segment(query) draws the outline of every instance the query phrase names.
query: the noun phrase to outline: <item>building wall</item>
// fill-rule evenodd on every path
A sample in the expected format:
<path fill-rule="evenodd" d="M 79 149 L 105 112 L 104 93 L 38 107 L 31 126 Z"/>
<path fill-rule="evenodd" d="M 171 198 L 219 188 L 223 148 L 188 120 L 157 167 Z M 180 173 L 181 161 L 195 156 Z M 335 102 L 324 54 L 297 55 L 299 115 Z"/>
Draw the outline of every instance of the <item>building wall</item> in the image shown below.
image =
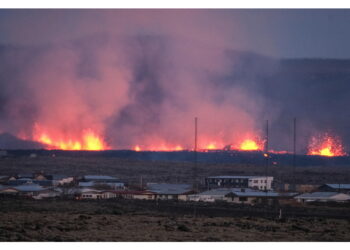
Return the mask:
<path fill-rule="evenodd" d="M 258 178 L 253 178 L 249 179 L 248 186 L 248 187 L 257 189 L 262 190 L 270 190 L 272 189 L 272 185 L 273 177 L 256 177 Z"/>
<path fill-rule="evenodd" d="M 155 199 L 155 195 L 151 194 L 134 194 L 133 193 L 132 198 L 136 199 L 149 200 L 153 200 Z"/>
<path fill-rule="evenodd" d="M 101 199 L 102 197 L 102 195 L 98 193 L 83 193 L 81 196 L 82 199 Z"/>
<path fill-rule="evenodd" d="M 208 188 L 222 187 L 233 188 L 248 188 L 248 187 L 261 190 L 272 190 L 272 187 L 273 177 L 269 176 L 266 178 L 267 177 L 263 177 L 243 178 L 238 178 L 240 177 L 234 178 L 206 178 L 206 183 Z"/>

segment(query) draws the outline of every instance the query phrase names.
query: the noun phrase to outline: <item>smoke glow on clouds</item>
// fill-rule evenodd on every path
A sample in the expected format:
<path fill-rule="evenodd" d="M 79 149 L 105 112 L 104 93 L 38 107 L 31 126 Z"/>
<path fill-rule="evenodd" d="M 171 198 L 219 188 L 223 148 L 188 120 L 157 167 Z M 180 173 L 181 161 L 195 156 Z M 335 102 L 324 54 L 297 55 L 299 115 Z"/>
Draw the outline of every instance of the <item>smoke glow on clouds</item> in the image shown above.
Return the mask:
<path fill-rule="evenodd" d="M 215 29 L 204 30 L 202 25 L 196 26 L 204 17 L 200 15 L 182 15 L 188 20 L 194 20 L 188 25 L 182 27 L 183 21 L 179 16 L 173 15 L 167 18 L 162 14 L 153 19 L 141 13 L 139 16 L 132 14 L 123 20 L 130 21 L 129 25 L 116 23 L 116 32 L 101 32 L 69 41 L 37 46 L 3 46 L 1 53 L 3 66 L 1 71 L 8 76 L 4 93 L 0 96 L 6 103 L 0 130 L 11 133 L 21 138 L 42 142 L 49 148 L 72 149 L 70 150 L 131 149 L 137 147 L 143 150 L 180 150 L 193 148 L 193 117 L 199 117 L 199 148 L 207 149 L 222 148 L 228 144 L 240 144 L 244 138 L 240 135 L 251 133 L 256 137 L 260 134 L 255 122 L 257 110 L 256 98 L 240 87 L 223 88 L 218 79 L 229 73 L 229 68 L 232 63 L 227 56 L 227 34 Z M 156 26 L 156 20 L 161 22 Z"/>
<path fill-rule="evenodd" d="M 338 124 L 346 124 L 346 113 L 341 117 L 335 115 L 341 108 L 349 106 L 346 91 L 342 91 L 344 97 L 337 95 L 337 102 L 326 101 L 331 99 L 328 78 L 324 77 L 332 67 L 313 64 L 293 63 L 245 51 L 253 37 L 238 18 L 228 11 L 184 10 L 163 11 L 141 10 L 18 10 L 5 22 L 0 23 L 0 30 L 5 29 L 9 43 L 0 46 L 0 133 L 7 132 L 26 140 L 43 142 L 49 150 L 54 148 L 88 150 L 114 149 L 155 150 L 177 150 L 194 149 L 194 117 L 198 117 L 198 148 L 203 150 L 220 149 L 228 146 L 232 149 L 249 150 L 264 150 L 264 123 L 267 118 L 271 124 L 270 149 L 292 151 L 292 118 L 298 117 L 298 149 L 305 153 L 311 133 L 319 132 Z M 349 144 L 349 130 L 340 128 L 337 132 Z M 269 47 L 269 52 L 273 51 L 272 37 L 262 37 Z M 314 112 L 315 107 L 322 109 L 322 113 Z M 342 84 L 343 79 L 336 79 Z"/>

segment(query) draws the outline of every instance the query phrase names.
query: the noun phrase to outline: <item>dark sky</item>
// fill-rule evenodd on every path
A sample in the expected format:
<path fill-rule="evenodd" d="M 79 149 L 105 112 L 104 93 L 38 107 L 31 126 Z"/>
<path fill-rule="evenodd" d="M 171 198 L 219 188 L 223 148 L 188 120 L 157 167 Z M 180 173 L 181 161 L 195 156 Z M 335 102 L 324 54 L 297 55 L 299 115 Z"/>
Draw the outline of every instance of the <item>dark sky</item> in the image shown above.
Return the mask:
<path fill-rule="evenodd" d="M 226 30 L 232 49 L 255 51 L 261 54 L 276 57 L 305 57 L 350 58 L 350 30 L 348 26 L 350 22 L 350 9 L 318 9 L 310 10 L 303 9 L 247 10 L 234 9 L 212 10 L 109 10 L 0 10 L 0 42 L 14 44 L 33 44 L 62 41 L 73 39 L 83 35 L 87 35 L 99 32 L 114 32 L 121 29 L 127 30 L 129 25 L 139 24 L 140 28 L 146 30 L 150 28 L 154 31 L 174 22 L 178 22 L 185 26 L 196 23 L 198 32 L 212 32 L 212 36 L 222 36 L 221 30 Z M 191 39 L 201 38 L 200 33 L 192 35 Z M 191 36 L 183 32 L 179 31 L 177 35 Z M 176 28 L 179 26 L 174 25 L 166 29 Z M 132 20 L 130 24 L 130 16 Z"/>

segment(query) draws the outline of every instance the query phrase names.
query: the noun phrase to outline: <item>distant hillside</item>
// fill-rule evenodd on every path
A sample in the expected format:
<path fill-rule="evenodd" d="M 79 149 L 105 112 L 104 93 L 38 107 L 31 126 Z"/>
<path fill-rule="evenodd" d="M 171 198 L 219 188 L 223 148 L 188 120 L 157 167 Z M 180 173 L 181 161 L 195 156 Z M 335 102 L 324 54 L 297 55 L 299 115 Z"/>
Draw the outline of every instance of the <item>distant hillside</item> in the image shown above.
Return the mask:
<path fill-rule="evenodd" d="M 8 133 L 2 133 L 4 134 L 0 134 L 0 149 L 42 149 L 45 147 L 44 144 L 32 141 L 22 140 Z"/>

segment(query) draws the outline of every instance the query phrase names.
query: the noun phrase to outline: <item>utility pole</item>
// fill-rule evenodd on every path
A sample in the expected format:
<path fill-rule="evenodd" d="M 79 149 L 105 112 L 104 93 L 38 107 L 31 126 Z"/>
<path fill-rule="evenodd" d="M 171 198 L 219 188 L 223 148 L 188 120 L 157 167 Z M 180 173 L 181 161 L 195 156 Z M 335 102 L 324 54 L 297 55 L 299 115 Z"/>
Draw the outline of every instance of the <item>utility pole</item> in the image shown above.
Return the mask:
<path fill-rule="evenodd" d="M 197 180 L 197 147 L 197 134 L 198 132 L 197 127 L 198 123 L 198 119 L 199 118 L 195 117 L 194 122 L 195 122 L 194 135 L 194 159 L 193 176 L 193 188 L 196 192 L 198 188 L 197 185 L 198 185 Z"/>
<path fill-rule="evenodd" d="M 266 122 L 266 130 L 265 147 L 265 153 L 264 155 L 266 160 L 265 161 L 266 166 L 265 167 L 265 171 L 266 181 L 265 190 L 267 193 L 268 175 L 269 158 L 269 123 L 267 119 Z"/>
<path fill-rule="evenodd" d="M 195 122 L 194 135 L 194 158 L 193 175 L 193 191 L 197 192 L 198 191 L 197 174 L 197 131 L 198 133 L 197 128 L 198 119 L 199 118 L 195 117 L 194 122 Z M 193 201 L 193 215 L 195 219 L 196 217 L 197 212 L 196 209 L 196 201 Z"/>
<path fill-rule="evenodd" d="M 292 176 L 293 180 L 292 181 L 293 187 L 293 191 L 296 191 L 296 180 L 295 176 L 296 160 L 296 132 L 297 134 L 296 127 L 296 118 L 294 118 L 293 123 L 293 165 Z"/>

